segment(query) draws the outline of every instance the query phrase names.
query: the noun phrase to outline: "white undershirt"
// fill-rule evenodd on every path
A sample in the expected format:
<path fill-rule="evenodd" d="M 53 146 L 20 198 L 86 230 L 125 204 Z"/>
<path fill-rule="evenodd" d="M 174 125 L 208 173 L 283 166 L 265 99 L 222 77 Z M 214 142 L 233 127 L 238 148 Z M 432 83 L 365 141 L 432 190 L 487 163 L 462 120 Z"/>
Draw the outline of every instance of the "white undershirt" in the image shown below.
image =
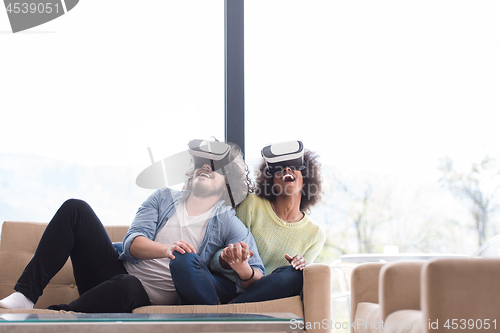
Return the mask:
<path fill-rule="evenodd" d="M 129 274 L 133 275 L 140 280 L 150 299 L 152 305 L 167 305 L 176 304 L 178 297 L 171 277 L 169 265 L 171 259 L 167 258 L 153 259 L 143 260 L 135 264 L 125 261 L 124 264 Z M 205 235 L 207 224 L 212 212 L 213 208 L 201 215 L 197 216 L 188 216 L 184 201 L 179 206 L 175 213 L 159 231 L 154 240 L 157 242 L 170 245 L 177 241 L 182 240 L 192 245 L 198 251 L 201 243 Z"/>

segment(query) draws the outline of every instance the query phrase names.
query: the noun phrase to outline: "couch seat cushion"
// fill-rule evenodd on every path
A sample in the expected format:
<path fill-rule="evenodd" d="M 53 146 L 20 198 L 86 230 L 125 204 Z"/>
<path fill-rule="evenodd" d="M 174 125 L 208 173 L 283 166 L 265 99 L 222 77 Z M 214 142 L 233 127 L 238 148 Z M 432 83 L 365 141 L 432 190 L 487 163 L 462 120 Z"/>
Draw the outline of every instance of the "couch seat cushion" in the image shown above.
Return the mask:
<path fill-rule="evenodd" d="M 244 313 L 255 314 L 278 313 L 292 313 L 299 317 L 304 318 L 303 305 L 300 295 L 292 297 L 268 301 L 252 303 L 229 304 L 219 305 L 189 305 L 167 306 L 147 306 L 138 308 L 132 311 L 134 313 Z"/>
<path fill-rule="evenodd" d="M 423 332 L 423 324 L 424 326 L 422 311 L 416 310 L 400 310 L 392 313 L 387 317 L 384 324 L 384 328 L 383 332 L 402 333 L 419 333 Z"/>
<path fill-rule="evenodd" d="M 356 315 L 353 323 L 354 331 L 356 333 L 364 333 L 368 332 L 373 333 L 382 333 L 382 323 L 381 310 L 379 304 L 375 303 L 362 302 L 357 305 Z"/>

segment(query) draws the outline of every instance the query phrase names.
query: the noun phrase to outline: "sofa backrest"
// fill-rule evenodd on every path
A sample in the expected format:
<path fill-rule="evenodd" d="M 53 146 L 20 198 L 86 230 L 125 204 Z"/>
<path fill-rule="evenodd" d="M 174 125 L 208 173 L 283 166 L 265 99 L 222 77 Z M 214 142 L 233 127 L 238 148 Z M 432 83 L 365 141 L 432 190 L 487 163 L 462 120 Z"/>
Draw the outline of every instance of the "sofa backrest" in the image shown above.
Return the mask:
<path fill-rule="evenodd" d="M 17 222 L 7 221 L 3 223 L 0 241 L 0 300 L 14 292 L 14 287 L 22 272 L 33 256 L 38 245 L 40 239 L 48 223 L 26 222 Z M 80 296 L 76 287 L 70 259 L 51 281 L 45 289 L 43 294 L 35 305 L 35 308 L 45 308 L 51 305 L 58 304 L 67 304 Z M 128 229 L 128 226 L 116 226 L 105 226 L 112 242 L 121 242 Z"/>

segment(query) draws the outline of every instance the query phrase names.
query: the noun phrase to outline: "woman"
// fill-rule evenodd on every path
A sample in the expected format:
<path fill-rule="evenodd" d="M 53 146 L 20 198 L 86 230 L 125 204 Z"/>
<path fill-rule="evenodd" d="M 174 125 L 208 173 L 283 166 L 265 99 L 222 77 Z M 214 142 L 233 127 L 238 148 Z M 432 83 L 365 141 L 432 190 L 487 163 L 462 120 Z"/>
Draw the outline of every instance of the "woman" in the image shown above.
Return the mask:
<path fill-rule="evenodd" d="M 263 147 L 262 154 L 263 158 L 257 172 L 255 194 L 250 194 L 236 209 L 238 216 L 254 236 L 260 256 L 267 272 L 271 272 L 233 300 L 233 303 L 252 302 L 262 301 L 298 295 L 302 289 L 302 271 L 308 263 L 312 263 L 319 253 L 325 240 L 324 232 L 311 221 L 307 213 L 321 198 L 321 188 L 320 165 L 316 154 L 304 148 L 300 140 Z M 221 251 L 220 260 L 212 260 L 212 268 L 220 271 L 232 267 L 248 256 L 245 244 L 233 244 Z"/>

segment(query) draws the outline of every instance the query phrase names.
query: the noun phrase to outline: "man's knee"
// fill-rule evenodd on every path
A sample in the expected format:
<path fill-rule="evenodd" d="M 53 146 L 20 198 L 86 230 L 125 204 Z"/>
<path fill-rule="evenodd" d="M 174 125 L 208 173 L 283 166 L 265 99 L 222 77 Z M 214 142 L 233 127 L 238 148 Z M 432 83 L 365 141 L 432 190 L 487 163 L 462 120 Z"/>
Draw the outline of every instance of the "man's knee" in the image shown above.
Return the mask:
<path fill-rule="evenodd" d="M 170 270 L 173 271 L 182 267 L 192 266 L 194 265 L 198 265 L 199 260 L 199 256 L 198 255 L 194 253 L 189 253 L 187 252 L 183 254 L 179 253 L 181 252 L 174 251 L 174 253 L 175 259 L 171 259 L 170 262 Z"/>
<path fill-rule="evenodd" d="M 77 216 L 85 216 L 90 214 L 94 215 L 93 209 L 91 207 L 88 203 L 82 200 L 78 199 L 68 199 L 62 204 L 57 213 L 58 214 L 62 214 L 66 216 L 76 217 Z"/>
<path fill-rule="evenodd" d="M 61 205 L 61 209 L 78 210 L 85 209 L 89 209 L 90 207 L 88 203 L 82 200 L 78 199 L 68 199 Z"/>

